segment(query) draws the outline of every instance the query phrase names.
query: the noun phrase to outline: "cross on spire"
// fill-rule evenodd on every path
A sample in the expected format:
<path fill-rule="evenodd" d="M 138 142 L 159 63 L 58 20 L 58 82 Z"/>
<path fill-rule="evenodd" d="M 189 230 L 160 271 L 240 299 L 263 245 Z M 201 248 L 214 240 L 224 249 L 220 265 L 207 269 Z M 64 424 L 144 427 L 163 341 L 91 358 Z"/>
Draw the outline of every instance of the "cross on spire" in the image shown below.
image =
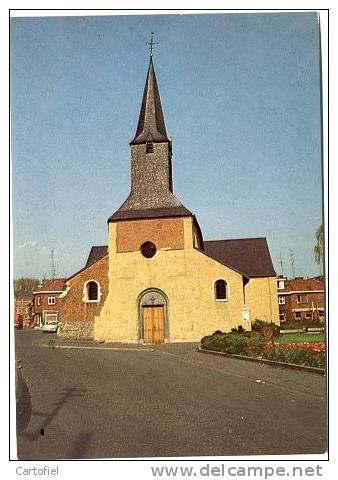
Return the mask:
<path fill-rule="evenodd" d="M 154 32 L 151 32 L 151 38 L 150 42 L 147 42 L 147 45 L 150 45 L 150 56 L 154 55 L 153 54 L 153 47 L 154 45 L 158 45 L 158 42 L 154 42 L 153 39 Z"/>

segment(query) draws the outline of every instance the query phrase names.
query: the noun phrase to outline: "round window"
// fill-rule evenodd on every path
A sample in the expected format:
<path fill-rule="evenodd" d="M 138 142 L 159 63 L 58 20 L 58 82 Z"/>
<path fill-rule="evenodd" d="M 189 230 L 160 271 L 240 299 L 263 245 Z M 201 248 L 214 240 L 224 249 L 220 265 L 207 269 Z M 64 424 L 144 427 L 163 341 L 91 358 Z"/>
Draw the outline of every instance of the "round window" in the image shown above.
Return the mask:
<path fill-rule="evenodd" d="M 143 256 L 147 258 L 151 258 L 155 255 L 157 250 L 155 245 L 152 242 L 148 241 L 141 245 L 141 252 Z"/>

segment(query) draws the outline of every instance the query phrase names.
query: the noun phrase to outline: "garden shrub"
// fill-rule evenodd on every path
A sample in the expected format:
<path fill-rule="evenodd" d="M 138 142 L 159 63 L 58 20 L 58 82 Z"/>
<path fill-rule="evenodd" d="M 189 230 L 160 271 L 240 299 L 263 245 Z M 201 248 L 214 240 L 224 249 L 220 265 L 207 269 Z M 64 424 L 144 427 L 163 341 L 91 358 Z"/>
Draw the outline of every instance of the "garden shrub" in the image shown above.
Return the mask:
<path fill-rule="evenodd" d="M 247 338 L 243 335 L 236 334 L 232 333 L 223 333 L 209 336 L 202 338 L 201 342 L 203 348 L 215 350 L 235 354 L 239 354 L 244 352 L 247 344 Z"/>
<path fill-rule="evenodd" d="M 263 335 L 258 332 L 249 332 L 249 334 L 247 334 L 247 339 L 248 339 L 246 348 L 245 353 L 245 354 L 254 356 L 261 355 L 263 351 L 266 344 L 266 340 L 263 336 Z"/>
<path fill-rule="evenodd" d="M 219 330 L 217 330 L 211 334 L 206 336 L 201 339 L 201 344 L 203 344 L 213 337 L 219 335 L 225 335 L 226 333 Z"/>
<path fill-rule="evenodd" d="M 203 337 L 201 341 L 202 347 L 207 349 L 211 349 L 228 353 L 234 354 L 255 355 L 259 355 L 262 351 L 266 342 L 263 336 L 257 332 L 247 332 L 243 334 L 235 333 L 230 333 L 214 334 L 210 336 Z"/>
<path fill-rule="evenodd" d="M 225 352 L 233 354 L 241 354 L 245 353 L 248 342 L 248 338 L 246 336 L 232 333 L 223 336 L 222 342 L 223 346 L 223 347 L 222 351 Z"/>
<path fill-rule="evenodd" d="M 218 334 L 214 333 L 214 334 L 207 336 L 203 337 L 201 340 L 201 344 L 203 348 L 211 349 L 212 350 L 223 351 L 223 339 L 224 335 L 227 335 L 224 333 Z"/>
<path fill-rule="evenodd" d="M 255 319 L 255 320 L 252 324 L 252 331 L 261 332 L 264 328 L 268 327 L 272 328 L 273 332 L 274 332 L 274 336 L 278 336 L 280 332 L 280 328 L 279 326 L 272 322 L 268 322 L 257 319 Z"/>
<path fill-rule="evenodd" d="M 231 328 L 231 332 L 235 333 L 239 333 L 241 334 L 246 332 L 246 330 L 240 325 L 237 327 L 235 327 Z"/>

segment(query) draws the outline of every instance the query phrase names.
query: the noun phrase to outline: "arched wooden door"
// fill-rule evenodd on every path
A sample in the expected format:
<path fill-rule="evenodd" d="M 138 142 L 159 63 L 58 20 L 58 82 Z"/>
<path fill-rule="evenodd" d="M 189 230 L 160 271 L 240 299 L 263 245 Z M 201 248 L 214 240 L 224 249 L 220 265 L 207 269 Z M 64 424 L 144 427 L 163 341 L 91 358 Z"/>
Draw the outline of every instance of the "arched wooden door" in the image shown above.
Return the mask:
<path fill-rule="evenodd" d="M 139 299 L 139 339 L 145 343 L 163 343 L 168 337 L 168 324 L 167 301 L 166 297 L 163 292 L 157 289 L 149 289 L 142 293 Z"/>

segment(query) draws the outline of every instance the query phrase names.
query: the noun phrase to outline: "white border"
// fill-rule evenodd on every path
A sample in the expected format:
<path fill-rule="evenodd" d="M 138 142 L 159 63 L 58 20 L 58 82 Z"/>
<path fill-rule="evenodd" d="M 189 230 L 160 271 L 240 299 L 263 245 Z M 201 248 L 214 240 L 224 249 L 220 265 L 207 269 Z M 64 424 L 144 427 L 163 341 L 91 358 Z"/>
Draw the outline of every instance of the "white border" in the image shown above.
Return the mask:
<path fill-rule="evenodd" d="M 129 458 L 127 462 L 115 461 L 114 463 L 108 462 L 49 462 L 50 468 L 59 464 L 59 478 L 67 478 L 72 479 L 82 473 L 88 478 L 94 475 L 105 475 L 110 479 L 113 469 L 114 475 L 124 479 L 134 476 L 138 478 L 150 478 L 149 462 L 131 462 Z M 328 168 L 328 139 L 327 104 L 328 96 L 327 87 L 328 75 L 326 63 L 328 56 L 327 34 L 328 30 L 328 12 L 319 9 L 321 18 L 323 66 L 323 116 L 324 136 L 323 140 L 324 146 L 324 178 L 327 178 Z M 123 10 L 116 11 L 108 10 L 99 11 L 85 10 L 73 10 L 67 11 L 53 10 L 46 12 L 46 10 L 16 10 L 11 12 L 11 16 L 66 16 L 97 15 L 139 15 L 144 13 L 148 15 L 157 14 L 165 14 L 166 11 L 159 12 L 155 10 L 146 12 L 134 11 L 127 12 Z M 271 460 L 278 460 L 273 466 L 284 465 L 283 459 L 290 461 L 295 459 L 310 462 L 314 460 L 325 460 L 326 454 L 319 455 L 276 456 L 237 457 L 234 461 L 234 457 L 213 457 L 214 461 L 230 460 L 229 466 L 233 464 L 238 464 L 241 459 L 250 460 L 252 465 L 263 465 L 263 463 L 254 461 L 260 459 L 272 464 Z M 3 445 L 1 456 L 3 463 L 3 473 L 6 478 L 15 478 L 15 465 L 6 463 L 7 442 L 6 435 L 2 435 Z M 290 10 L 292 12 L 314 10 L 318 9 L 318 2 L 299 0 L 298 5 L 306 9 Z M 234 10 L 196 11 L 180 11 L 179 14 L 188 13 L 253 13 L 250 9 L 239 12 Z M 8 26 L 6 13 L 1 16 L 4 24 L 0 34 L 2 39 L 1 45 L 7 45 L 8 35 Z M 328 186 L 324 181 L 325 215 L 325 238 L 327 243 L 328 206 L 327 202 Z M 15 421 L 11 418 L 12 433 L 10 449 L 12 458 L 16 456 L 15 438 L 12 436 L 15 431 Z M 330 465 L 326 467 L 327 478 L 335 478 L 335 462 L 331 460 Z M 270 13 L 271 1 L 262 1 L 259 6 L 267 8 L 258 13 Z M 6 171 L 1 179 L 5 185 L 2 191 L 3 195 L 8 198 L 8 189 Z M 1 350 L 3 365 L 7 364 L 8 354 L 7 343 Z M 332 188 L 335 187 L 336 170 L 332 165 L 331 174 L 331 192 L 336 195 Z M 213 0 L 207 3 L 209 8 L 222 6 L 227 7 L 226 3 Z M 146 0 L 142 5 L 147 8 L 153 8 L 158 6 L 158 2 Z M 187 2 L 183 3 L 186 8 L 192 6 L 196 8 L 203 8 L 200 2 Z M 3 74 L 1 93 L 7 92 L 8 79 Z M 81 7 L 92 6 L 91 2 L 85 1 L 80 2 L 74 1 L 72 5 Z M 250 2 L 240 0 L 235 3 L 238 8 L 250 6 Z M 47 7 L 46 2 L 36 1 L 30 7 Z M 337 339 L 338 329 L 337 321 L 331 325 L 331 331 L 335 333 Z M 135 8 L 135 2 L 125 1 L 124 8 Z M 2 397 L 2 412 L 7 412 L 6 397 Z M 284 1 L 283 8 L 290 8 L 294 7 L 294 2 Z M 168 465 L 180 465 L 164 457 L 164 464 Z M 177 1 L 173 0 L 170 6 L 175 9 L 182 6 Z M 331 36 L 335 38 L 338 30 L 337 25 L 333 25 Z M 101 1 L 99 7 L 111 7 L 111 2 Z M 58 8 L 67 8 L 67 4 L 63 0 L 58 3 Z M 14 7 L 26 6 L 26 2 L 18 0 Z M 13 345 L 13 329 L 9 329 L 10 344 Z M 3 225 L 7 224 L 5 207 L 1 213 L 4 219 Z M 327 2 L 327 7 L 333 6 L 332 13 L 336 7 L 332 0 Z M 11 352 L 11 367 L 13 372 L 14 360 L 13 349 Z M 6 276 L 0 276 L 1 281 L 6 285 Z M 13 395 L 11 401 L 12 413 L 15 404 Z M 34 465 L 44 466 L 45 462 L 34 462 Z M 193 464 L 185 457 L 184 465 Z M 3 6 L 10 8 L 10 2 L 3 2 Z M 206 463 L 211 460 L 204 458 L 200 460 Z M 27 462 L 26 466 L 33 466 L 32 462 Z M 13 298 L 12 286 L 10 288 L 11 298 Z M 6 269 L 6 260 L 1 266 Z M 336 414 L 331 407 L 332 413 L 337 418 Z M 6 134 L 6 125 L 2 132 Z M 7 292 L 6 286 L 1 292 Z M 10 258 L 11 272 L 13 266 Z M 13 375 L 11 381 L 13 392 Z M 332 55 L 332 63 L 336 61 Z M 6 105 L 6 97 L 2 104 Z M 335 17 L 331 16 L 332 24 Z M 170 10 L 166 13 L 176 13 Z M 337 274 L 331 280 L 336 280 Z M 331 93 L 335 97 L 338 93 Z M 331 458 L 335 455 L 331 451 Z M 328 250 L 326 247 L 326 260 Z M 331 44 L 337 44 L 337 40 Z M 333 266 L 336 267 L 336 259 Z M 12 307 L 10 312 L 12 318 Z M 334 74 L 336 78 L 336 69 Z"/>

